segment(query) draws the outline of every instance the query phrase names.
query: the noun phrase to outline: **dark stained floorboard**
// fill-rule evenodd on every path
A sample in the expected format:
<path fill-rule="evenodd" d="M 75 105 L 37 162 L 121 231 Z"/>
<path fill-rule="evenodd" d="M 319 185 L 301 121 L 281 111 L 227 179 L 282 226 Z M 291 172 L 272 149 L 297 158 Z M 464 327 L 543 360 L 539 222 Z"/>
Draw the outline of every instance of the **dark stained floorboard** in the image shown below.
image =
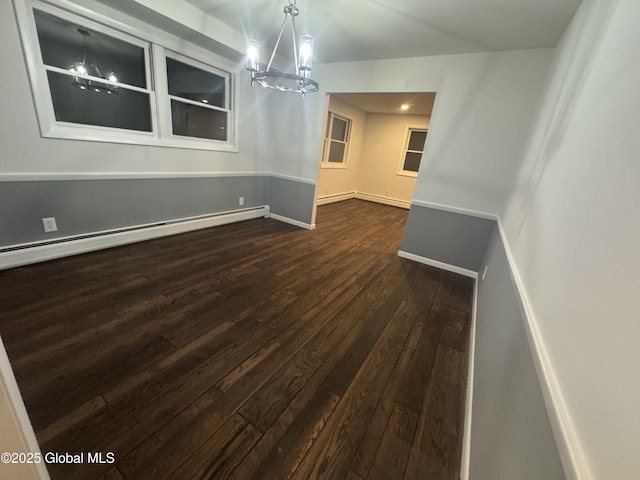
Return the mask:
<path fill-rule="evenodd" d="M 270 219 L 258 219 L 124 246 L 0 272 L 0 331 L 43 452 L 115 452 L 116 464 L 48 465 L 53 480 L 224 479 L 375 479 L 428 478 L 433 480 L 459 478 L 473 281 L 469 279 L 397 257 L 408 211 L 357 200 L 318 207 L 316 231 L 306 231 Z"/>

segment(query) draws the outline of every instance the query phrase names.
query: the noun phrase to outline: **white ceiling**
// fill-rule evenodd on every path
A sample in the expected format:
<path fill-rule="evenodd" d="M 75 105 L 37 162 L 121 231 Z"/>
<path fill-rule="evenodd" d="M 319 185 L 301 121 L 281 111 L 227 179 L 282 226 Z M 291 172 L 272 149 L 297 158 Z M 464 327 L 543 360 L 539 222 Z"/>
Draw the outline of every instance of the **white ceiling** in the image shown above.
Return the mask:
<path fill-rule="evenodd" d="M 316 38 L 315 56 L 317 61 L 326 62 L 350 61 L 477 52 L 551 47 L 555 46 L 579 4 L 579 0 L 296 0 L 301 13 L 297 18 L 298 34 L 307 33 Z M 191 4 L 248 36 L 263 41 L 265 51 L 271 49 L 284 16 L 283 9 L 288 0 L 186 0 Z"/>
<path fill-rule="evenodd" d="M 435 102 L 436 93 L 332 93 L 331 96 L 346 102 L 368 113 L 400 114 L 430 116 Z M 403 110 L 399 107 L 404 104 L 409 106 L 408 110 Z"/>

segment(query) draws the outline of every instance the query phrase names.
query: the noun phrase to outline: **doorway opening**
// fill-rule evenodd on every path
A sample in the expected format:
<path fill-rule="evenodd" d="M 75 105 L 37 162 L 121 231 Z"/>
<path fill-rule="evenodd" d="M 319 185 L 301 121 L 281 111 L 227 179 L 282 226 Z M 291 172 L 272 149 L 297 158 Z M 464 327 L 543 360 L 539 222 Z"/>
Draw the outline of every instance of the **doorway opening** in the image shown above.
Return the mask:
<path fill-rule="evenodd" d="M 325 118 L 324 141 L 315 199 L 318 206 L 354 198 L 409 209 L 423 160 L 423 153 L 428 143 L 428 132 L 436 95 L 435 91 L 414 93 L 329 93 Z"/>

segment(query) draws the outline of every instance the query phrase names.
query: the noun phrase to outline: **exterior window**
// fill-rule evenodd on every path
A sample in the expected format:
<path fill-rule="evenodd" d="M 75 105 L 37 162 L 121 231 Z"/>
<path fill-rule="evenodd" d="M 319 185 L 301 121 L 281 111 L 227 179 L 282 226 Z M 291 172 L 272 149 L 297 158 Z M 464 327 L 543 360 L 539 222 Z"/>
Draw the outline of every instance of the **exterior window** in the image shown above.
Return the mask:
<path fill-rule="evenodd" d="M 207 56 L 203 50 L 168 35 L 154 37 L 154 43 L 145 40 L 146 32 L 115 24 L 109 18 L 81 10 L 72 6 L 62 9 L 42 0 L 14 0 L 42 136 L 46 137 L 201 149 L 234 151 L 237 134 L 237 121 L 234 114 L 235 96 L 233 89 L 232 64 L 219 57 L 215 61 L 225 66 L 226 71 L 198 60 Z"/>
<path fill-rule="evenodd" d="M 403 156 L 401 168 L 401 173 L 406 173 L 417 176 L 427 135 L 427 130 L 419 129 L 410 129 L 407 138 L 406 146 L 403 152 Z"/>
<path fill-rule="evenodd" d="M 167 56 L 166 60 L 167 68 L 168 91 L 171 102 L 172 130 L 174 135 L 195 137 L 223 141 L 227 141 L 228 123 L 228 91 L 229 75 L 200 68 Z"/>
<path fill-rule="evenodd" d="M 327 129 L 325 143 L 325 150 L 323 158 L 323 167 L 346 166 L 346 156 L 348 148 L 348 144 L 351 127 L 351 120 L 340 117 L 329 111 L 329 116 L 327 124 Z"/>
<path fill-rule="evenodd" d="M 151 96 L 153 92 L 149 89 L 146 67 L 149 45 L 133 44 L 121 39 L 66 20 L 34 8 L 34 15 L 39 45 L 56 122 L 148 132 L 153 132 L 151 106 Z"/>

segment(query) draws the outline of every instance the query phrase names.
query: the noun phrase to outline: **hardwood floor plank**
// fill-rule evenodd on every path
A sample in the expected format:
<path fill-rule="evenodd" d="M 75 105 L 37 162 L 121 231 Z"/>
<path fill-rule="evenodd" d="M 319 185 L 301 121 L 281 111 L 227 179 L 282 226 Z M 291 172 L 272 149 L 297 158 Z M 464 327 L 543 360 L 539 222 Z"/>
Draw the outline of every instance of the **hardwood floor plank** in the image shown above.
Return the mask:
<path fill-rule="evenodd" d="M 425 324 L 420 337 L 410 369 L 406 377 L 398 399 L 399 401 L 416 412 L 420 412 L 425 394 L 432 372 L 438 346 L 446 315 L 447 307 L 440 300 L 436 300 L 432 306 L 427 317 L 425 319 Z"/>
<path fill-rule="evenodd" d="M 318 331 L 290 361 L 273 376 L 271 380 L 252 397 L 241 409 L 241 413 L 262 431 L 266 431 L 325 359 L 358 322 L 361 317 L 370 311 L 375 311 L 378 305 L 374 300 L 380 298 L 380 294 L 389 284 L 392 278 L 385 268 L 376 279 L 370 280 L 367 286 L 357 294 L 326 324 Z M 396 287 L 396 291 L 400 292 L 402 288 Z"/>
<path fill-rule="evenodd" d="M 106 402 L 102 396 L 98 395 L 61 418 L 59 418 L 44 428 L 36 432 L 37 439 L 40 444 L 48 444 L 58 435 L 73 426 L 92 416 L 101 409 L 105 407 Z"/>
<path fill-rule="evenodd" d="M 322 478 L 360 480 L 368 478 L 413 478 L 426 472 L 433 478 L 455 478 L 459 462 L 473 280 L 397 257 L 408 211 L 354 199 L 317 208 L 317 229 L 311 232 L 269 219 L 259 219 L 190 232 L 0 272 L 0 331 L 42 451 L 75 452 L 115 452 L 116 464 L 56 464 L 47 466 L 53 480 L 227 479 L 274 478 Z"/>
<path fill-rule="evenodd" d="M 298 467 L 302 459 L 311 447 L 333 411 L 340 398 L 333 393 L 323 389 L 316 391 L 316 395 L 308 403 L 262 463 L 257 468 L 254 476 L 255 480 L 266 478 L 281 479 L 290 478 Z"/>
<path fill-rule="evenodd" d="M 121 474 L 117 468 L 118 467 L 113 467 L 99 478 L 99 480 L 124 480 L 124 479 Z"/>
<path fill-rule="evenodd" d="M 301 463 L 293 478 L 305 479 L 312 478 L 342 478 L 348 471 L 350 461 L 380 398 L 382 390 L 388 379 L 406 341 L 414 320 L 401 314 L 393 316 L 343 397 L 336 407 L 333 414 L 321 432 L 319 437 Z"/>
<path fill-rule="evenodd" d="M 270 453 L 277 443 L 315 394 L 323 385 L 328 374 L 340 364 L 341 360 L 352 347 L 363 327 L 367 323 L 361 318 L 359 323 L 343 338 L 331 354 L 311 377 L 278 418 L 272 425 L 234 473 L 234 478 L 240 479 L 251 478 L 260 464 Z"/>
<path fill-rule="evenodd" d="M 154 465 L 159 469 L 163 470 L 175 468 L 199 447 L 198 438 L 207 438 L 210 434 L 206 428 L 208 416 L 216 409 L 216 403 L 222 395 L 216 388 L 211 388 L 181 411 L 178 412 L 165 423 L 155 429 L 149 429 L 148 432 L 153 432 L 148 436 L 131 451 L 127 451 L 124 446 L 118 449 L 122 453 L 118 461 L 118 467 L 127 478 L 154 478 L 149 466 Z M 167 456 L 167 451 L 172 452 L 171 456 Z M 141 434 L 138 438 L 145 438 Z M 167 458 L 172 459 L 168 463 Z"/>
<path fill-rule="evenodd" d="M 463 353 L 469 352 L 469 340 L 471 320 L 469 313 L 459 311 L 449 306 L 447 313 L 440 341 L 441 344 Z"/>
<path fill-rule="evenodd" d="M 352 470 L 349 470 L 347 475 L 345 478 L 345 480 L 364 480 L 364 478 L 359 475 Z"/>
<path fill-rule="evenodd" d="M 360 476 L 367 478 L 377 454 L 379 446 L 383 439 L 388 422 L 411 363 L 425 323 L 419 320 L 415 322 L 403 349 L 394 368 L 394 373 L 385 387 L 381 398 L 353 457 L 351 464 L 351 469 Z"/>
<path fill-rule="evenodd" d="M 425 400 L 404 478 L 408 480 L 417 480 L 426 478 L 451 479 L 459 479 L 462 448 L 462 438 L 464 418 L 464 401 L 466 389 L 466 378 L 465 373 L 466 359 L 464 354 L 445 346 L 439 346 L 433 374 Z"/>
<path fill-rule="evenodd" d="M 412 410 L 399 403 L 396 403 L 388 422 L 386 430 L 379 448 L 374 462 L 367 478 L 369 480 L 378 480 L 399 479 L 403 477 L 409 457 L 413 440 L 417 425 L 418 419 L 418 414 Z"/>

